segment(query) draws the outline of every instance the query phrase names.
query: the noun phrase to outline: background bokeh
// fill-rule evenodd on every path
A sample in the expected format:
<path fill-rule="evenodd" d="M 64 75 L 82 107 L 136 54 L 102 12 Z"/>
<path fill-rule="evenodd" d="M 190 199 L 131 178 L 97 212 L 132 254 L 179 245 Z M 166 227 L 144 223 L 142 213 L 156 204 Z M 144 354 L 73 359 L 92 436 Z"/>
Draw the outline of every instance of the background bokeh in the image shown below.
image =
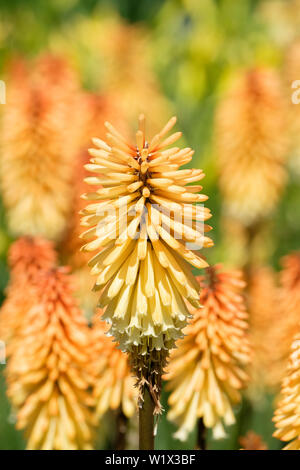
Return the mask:
<path fill-rule="evenodd" d="M 138 110 L 145 110 L 153 130 L 173 114 L 178 115 L 178 128 L 183 131 L 185 143 L 196 150 L 192 165 L 205 171 L 204 191 L 209 197 L 208 205 L 213 214 L 212 224 L 215 247 L 206 254 L 210 263 L 231 263 L 231 251 L 227 251 L 221 222 L 222 200 L 218 185 L 218 175 L 215 127 L 215 112 L 220 100 L 237 75 L 252 67 L 263 66 L 275 68 L 284 80 L 284 61 L 290 45 L 296 38 L 300 23 L 300 2 L 293 0 L 165 0 L 98 0 L 49 0 L 45 2 L 14 0 L 0 0 L 0 78 L 4 77 L 7 64 L 17 56 L 33 59 L 46 50 L 66 56 L 78 72 L 83 88 L 89 91 L 114 94 L 125 113 L 130 125 L 134 124 Z M 280 257 L 299 248 L 300 226 L 299 208 L 300 204 L 299 175 L 291 163 L 288 167 L 289 179 L 275 212 L 269 222 L 272 226 L 272 243 L 266 247 L 269 263 L 278 270 Z M 209 440 L 209 449 L 239 449 L 238 438 L 250 429 L 260 434 L 271 449 L 280 449 L 281 443 L 271 437 L 273 429 L 272 420 L 274 396 L 266 393 L 258 402 L 247 397 L 236 410 L 237 424 L 228 429 L 228 438 L 220 441 Z M 21 434 L 14 429 L 14 418 L 6 398 L 1 373 L 0 410 L 0 449 L 22 449 L 25 445 Z M 9 276 L 6 261 L 7 249 L 13 239 L 7 228 L 4 210 L 0 206 L 0 301 L 3 301 Z M 190 449 L 194 447 L 195 435 L 191 435 L 187 443 L 182 443 L 172 438 L 173 427 L 164 416 L 159 421 L 157 444 L 158 449 Z M 118 38 L 121 26 L 127 28 L 123 37 Z M 300 118 L 300 104 L 297 109 Z M 109 440 L 104 445 L 110 447 Z M 166 407 L 166 394 L 163 398 Z"/>

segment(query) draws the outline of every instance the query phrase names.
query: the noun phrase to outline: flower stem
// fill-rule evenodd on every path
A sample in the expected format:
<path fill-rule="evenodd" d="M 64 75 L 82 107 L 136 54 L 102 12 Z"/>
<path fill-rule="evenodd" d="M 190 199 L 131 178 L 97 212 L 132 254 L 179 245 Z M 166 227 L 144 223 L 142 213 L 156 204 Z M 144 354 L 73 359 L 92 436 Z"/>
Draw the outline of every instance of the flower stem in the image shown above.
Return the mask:
<path fill-rule="evenodd" d="M 154 413 L 155 405 L 150 393 L 149 388 L 145 384 L 143 394 L 143 400 L 142 405 L 139 409 L 139 450 L 154 450 Z"/>
<path fill-rule="evenodd" d="M 115 442 L 114 449 L 117 450 L 125 450 L 126 446 L 126 437 L 128 424 L 128 420 L 127 418 L 122 411 L 122 409 L 119 409 L 117 413 L 116 421 L 116 425 L 117 429 Z"/>
<path fill-rule="evenodd" d="M 197 438 L 196 449 L 201 450 L 206 450 L 206 429 L 204 425 L 203 420 L 202 418 L 199 418 L 197 424 Z"/>
<path fill-rule="evenodd" d="M 247 244 L 247 258 L 246 262 L 244 266 L 244 272 L 245 280 L 248 288 L 251 277 L 251 272 L 253 267 L 256 263 L 255 264 L 256 253 L 255 240 L 258 233 L 260 232 L 261 228 L 261 224 L 258 223 L 250 225 L 246 230 Z"/>

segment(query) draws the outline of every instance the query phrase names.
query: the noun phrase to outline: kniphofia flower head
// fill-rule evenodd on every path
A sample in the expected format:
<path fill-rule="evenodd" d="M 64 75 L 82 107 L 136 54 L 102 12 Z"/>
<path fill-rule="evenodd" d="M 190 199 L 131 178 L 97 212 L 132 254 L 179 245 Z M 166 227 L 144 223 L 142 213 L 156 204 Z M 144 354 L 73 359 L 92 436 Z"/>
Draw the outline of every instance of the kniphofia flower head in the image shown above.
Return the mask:
<path fill-rule="evenodd" d="M 280 397 L 273 420 L 275 423 L 276 430 L 273 435 L 277 438 L 285 442 L 289 442 L 284 448 L 284 450 L 300 450 L 300 430 L 299 426 L 300 414 L 299 398 L 300 380 L 300 370 L 299 366 L 300 362 L 300 334 L 297 333 L 292 343 L 288 366 L 284 377 L 282 381 L 282 385 Z"/>
<path fill-rule="evenodd" d="M 275 208 L 284 187 L 286 179 L 286 171 L 284 166 L 287 149 L 285 100 L 281 90 L 279 77 L 273 71 L 266 69 L 254 69 L 242 75 L 230 94 L 221 104 L 217 116 L 217 130 L 220 178 L 220 186 L 224 199 L 224 205 L 228 214 L 239 220 L 246 226 L 252 225 L 270 214 Z"/>
<path fill-rule="evenodd" d="M 249 371 L 251 378 L 250 392 L 253 392 L 253 398 L 257 397 L 259 388 L 263 391 L 266 387 L 273 388 L 279 385 L 282 377 L 282 361 L 279 361 L 280 354 L 282 327 L 286 316 L 282 314 L 280 307 L 279 296 L 279 290 L 276 275 L 273 269 L 268 266 L 260 266 L 251 269 L 249 274 L 248 291 L 248 296 L 250 332 L 251 343 L 253 351 L 253 355 Z"/>
<path fill-rule="evenodd" d="M 6 292 L 6 298 L 0 310 L 0 339 L 5 341 L 7 345 L 16 333 L 22 322 L 23 317 L 28 308 L 28 303 L 31 303 L 30 292 L 36 275 L 43 271 L 47 271 L 55 266 L 57 257 L 52 242 L 43 239 L 38 237 L 22 237 L 13 243 L 9 249 L 8 256 L 8 263 L 10 270 L 10 280 Z M 10 353 L 9 347 L 6 354 Z"/>
<path fill-rule="evenodd" d="M 292 253 L 281 259 L 282 269 L 279 274 L 279 283 L 271 268 L 263 267 L 252 270 L 249 285 L 249 304 L 251 341 L 253 345 L 254 354 L 251 369 L 255 387 L 255 392 L 257 396 L 257 387 L 262 385 L 274 388 L 278 387 L 286 371 L 292 341 L 294 336 L 299 330 L 300 308 L 300 253 Z"/>
<path fill-rule="evenodd" d="M 10 270 L 10 276 L 11 282 L 30 282 L 41 271 L 50 269 L 57 263 L 57 255 L 55 251 L 53 243 L 40 237 L 22 237 L 13 243 L 10 248 L 8 254 L 8 263 Z"/>
<path fill-rule="evenodd" d="M 148 141 L 145 135 L 145 120 L 143 114 L 139 119 L 139 127 L 134 144 L 128 143 L 112 125 L 106 122 L 108 143 L 96 138 L 92 140 L 97 148 L 89 150 L 92 158 L 86 168 L 96 175 L 85 179 L 89 184 L 96 185 L 96 191 L 83 196 L 89 201 L 97 201 L 87 205 L 83 212 L 82 224 L 90 228 L 81 236 L 85 239 L 94 239 L 85 244 L 83 250 L 97 253 L 89 262 L 92 274 L 97 275 L 95 289 L 101 291 L 99 307 L 106 308 L 103 318 L 111 324 L 110 332 L 120 344 L 122 350 L 134 353 L 134 358 L 142 358 L 153 352 L 152 359 L 147 358 L 155 367 L 133 363 L 136 371 L 153 370 L 154 376 L 159 376 L 155 368 L 163 366 L 163 359 L 155 356 L 165 356 L 180 336 L 190 314 L 185 304 L 186 299 L 195 306 L 199 307 L 199 286 L 191 273 L 190 265 L 200 269 L 208 265 L 196 250 L 213 245 L 211 240 L 202 233 L 209 228 L 203 222 L 210 217 L 209 210 L 195 204 L 204 201 L 208 198 L 198 193 L 203 187 L 190 184 L 204 177 L 202 170 L 189 169 L 179 170 L 181 166 L 191 161 L 193 152 L 190 148 L 167 148 L 176 142 L 181 135 L 180 131 L 166 137 L 177 120 L 172 118 L 158 134 Z"/>
<path fill-rule="evenodd" d="M 7 79 L 8 84 L 7 101 L 3 115 L 1 169 L 1 188 L 10 230 L 15 235 L 43 236 L 49 239 L 58 239 L 64 230 L 71 201 L 72 158 L 76 141 L 77 129 L 70 131 L 69 123 L 74 110 L 74 99 L 77 89 L 77 81 L 72 71 L 64 60 L 50 56 L 43 56 L 34 65 L 30 71 L 28 66 L 19 62 L 12 67 Z"/>
<path fill-rule="evenodd" d="M 300 252 L 295 252 L 282 258 L 281 263 L 283 268 L 280 273 L 280 282 L 279 305 L 282 319 L 281 323 L 280 340 L 278 346 L 278 354 L 284 368 L 285 370 L 290 350 L 290 346 L 294 336 L 299 331 L 300 313 Z"/>
<path fill-rule="evenodd" d="M 297 104 L 299 97 L 299 93 L 298 82 L 300 74 L 300 41 L 299 36 L 295 41 L 288 45 L 286 49 L 286 54 L 283 75 L 285 79 L 286 91 L 288 94 L 288 113 L 290 138 L 291 148 L 289 153 L 290 157 L 289 163 L 293 171 L 297 172 L 298 176 L 300 175 L 300 118 Z"/>
<path fill-rule="evenodd" d="M 107 143 L 99 139 L 92 139 L 97 149 L 90 149 L 91 163 L 85 167 L 96 175 L 87 179 L 88 183 L 103 187 L 83 196 L 88 200 L 100 201 L 86 206 L 82 223 L 92 227 L 82 235 L 84 239 L 95 238 L 84 246 L 85 251 L 99 251 L 88 263 L 92 268 L 92 274 L 97 275 L 95 290 L 102 290 L 99 307 L 106 308 L 105 317 L 111 324 L 111 331 L 124 350 L 130 350 L 134 346 L 140 347 L 143 353 L 148 349 L 169 349 L 179 336 L 189 314 L 183 299 L 189 300 L 195 307 L 199 305 L 198 293 L 199 288 L 189 269 L 188 264 L 201 268 L 208 265 L 198 253 L 187 247 L 189 241 L 194 247 L 211 246 L 212 242 L 200 232 L 198 221 L 202 222 L 210 217 L 209 211 L 194 204 L 205 201 L 207 197 L 197 193 L 202 187 L 186 185 L 204 177 L 202 170 L 179 170 L 180 166 L 190 161 L 193 153 L 190 148 L 180 149 L 176 147 L 166 150 L 167 146 L 172 144 L 182 135 L 178 131 L 169 137 L 165 137 L 176 121 L 175 117 L 149 142 L 145 141 L 144 119 L 141 115 L 135 145 L 130 144 L 108 123 Z M 176 212 L 186 217 L 180 221 L 176 221 Z"/>
<path fill-rule="evenodd" d="M 6 370 L 9 397 L 16 412 L 18 429 L 24 429 L 28 439 L 27 448 L 32 449 L 65 450 L 90 448 L 92 441 L 92 430 L 94 419 L 90 409 L 94 402 L 89 390 L 93 383 L 93 375 L 90 369 L 92 356 L 93 342 L 90 330 L 72 295 L 72 282 L 65 268 L 59 268 L 41 273 L 35 279 L 35 294 L 32 298 L 30 309 L 24 314 L 22 325 L 14 342 L 14 349 Z"/>
<path fill-rule="evenodd" d="M 169 400 L 170 410 L 167 417 L 176 423 L 179 429 L 175 435 L 180 439 L 185 440 L 194 427 L 198 418 L 203 418 L 205 427 L 212 428 L 216 438 L 224 436 L 222 421 L 229 425 L 235 422 L 232 406 L 241 400 L 240 390 L 245 384 L 247 377 L 244 368 L 249 360 L 249 345 L 247 336 L 248 318 L 243 297 L 240 292 L 244 286 L 240 271 L 223 271 L 220 264 L 206 269 L 206 274 L 197 278 L 202 289 L 199 300 L 203 308 L 198 309 L 192 308 L 193 318 L 184 331 L 185 337 L 178 342 L 178 348 L 172 352 L 165 379 L 170 381 L 168 388 L 172 391 Z"/>

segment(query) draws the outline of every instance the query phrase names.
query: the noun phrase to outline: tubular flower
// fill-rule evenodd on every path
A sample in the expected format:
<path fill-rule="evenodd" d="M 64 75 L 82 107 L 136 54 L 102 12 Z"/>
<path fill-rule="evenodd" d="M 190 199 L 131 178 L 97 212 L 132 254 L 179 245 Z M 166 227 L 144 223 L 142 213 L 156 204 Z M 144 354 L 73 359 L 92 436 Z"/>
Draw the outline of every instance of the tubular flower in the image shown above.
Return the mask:
<path fill-rule="evenodd" d="M 254 352 L 252 375 L 256 386 L 262 384 L 271 387 L 277 387 L 283 378 L 287 365 L 292 339 L 299 329 L 300 309 L 300 255 L 296 253 L 287 256 L 282 259 L 283 268 L 280 273 L 280 286 L 277 286 L 276 278 L 270 268 L 261 268 L 252 272 L 249 288 L 249 302 L 251 339 Z"/>
<path fill-rule="evenodd" d="M 300 40 L 299 38 L 288 46 L 285 59 L 284 76 L 286 79 L 286 89 L 288 98 L 289 124 L 291 142 L 290 161 L 291 168 L 300 175 L 300 120 L 297 103 L 299 102 L 299 88 L 297 84 L 300 76 Z"/>
<path fill-rule="evenodd" d="M 233 424 L 235 420 L 231 405 L 240 402 L 240 390 L 245 384 L 248 377 L 244 370 L 244 366 L 249 362 L 250 353 L 248 340 L 246 332 L 248 326 L 244 300 L 240 293 L 244 285 L 239 271 L 222 271 L 220 264 L 206 269 L 206 274 L 197 278 L 202 289 L 199 300 L 203 307 L 199 309 L 192 308 L 193 318 L 184 331 L 185 337 L 178 342 L 178 348 L 172 352 L 165 379 L 169 381 L 168 387 L 172 392 L 169 398 L 170 410 L 167 417 L 180 427 L 175 435 L 178 439 L 185 440 L 196 424 L 197 418 L 203 418 L 205 427 L 212 428 L 216 438 L 224 437 L 224 430 L 221 421 L 228 425 Z"/>
<path fill-rule="evenodd" d="M 91 448 L 93 417 L 89 408 L 94 404 L 89 389 L 93 384 L 93 378 L 90 368 L 92 353 L 92 336 L 87 324 L 72 295 L 71 279 L 67 274 L 67 268 L 57 268 L 36 277 L 35 282 L 36 294 L 19 330 L 13 353 L 7 368 L 8 395 L 16 411 L 18 429 L 25 429 L 28 439 L 27 448 L 32 449 L 86 449 Z"/>
<path fill-rule="evenodd" d="M 239 438 L 239 442 L 242 447 L 242 450 L 268 450 L 267 446 L 263 440 L 262 440 L 261 436 L 252 431 L 248 431 L 246 435 L 242 437 Z"/>
<path fill-rule="evenodd" d="M 73 155 L 75 137 L 71 135 L 69 123 L 74 107 L 73 99 L 76 89 L 77 81 L 63 60 L 47 56 L 40 59 L 29 73 L 24 64 L 18 63 L 11 69 L 8 79 L 7 103 L 4 109 L 2 135 L 1 184 L 4 204 L 7 210 L 8 223 L 13 234 L 18 236 L 22 235 L 43 236 L 50 239 L 57 239 L 64 229 L 71 201 L 71 189 L 72 167 L 69 160 Z"/>
<path fill-rule="evenodd" d="M 242 76 L 230 95 L 221 104 L 217 117 L 217 129 L 220 175 L 220 185 L 225 201 L 225 208 L 228 214 L 238 219 L 246 226 L 252 225 L 270 213 L 274 208 L 283 189 L 286 179 L 286 171 L 284 167 L 285 158 L 287 151 L 285 102 L 281 92 L 279 80 L 275 73 L 267 69 L 255 69 Z"/>
<path fill-rule="evenodd" d="M 285 369 L 288 359 L 291 343 L 294 336 L 299 331 L 300 307 L 300 253 L 295 253 L 286 256 L 281 260 L 283 268 L 280 274 L 280 309 L 282 313 L 282 320 L 281 322 L 279 348 L 278 355 L 283 364 L 282 370 Z"/>
<path fill-rule="evenodd" d="M 53 243 L 40 237 L 22 237 L 12 244 L 9 250 L 8 257 L 8 263 L 10 270 L 11 282 L 19 284 L 23 282 L 26 283 L 31 282 L 38 273 L 43 270 L 49 270 L 57 263 L 57 255 L 54 249 Z"/>
<path fill-rule="evenodd" d="M 299 425 L 300 415 L 299 398 L 300 376 L 300 371 L 299 366 L 300 362 L 300 334 L 298 333 L 295 337 L 292 345 L 286 374 L 282 381 L 281 394 L 273 420 L 277 429 L 274 433 L 273 436 L 285 442 L 292 441 L 284 447 L 284 450 L 300 450 L 300 430 Z"/>
<path fill-rule="evenodd" d="M 137 390 L 134 386 L 135 381 L 132 374 L 127 354 L 120 351 L 112 340 L 105 334 L 107 330 L 105 322 L 101 321 L 98 314 L 95 319 L 93 328 L 95 339 L 95 355 L 94 370 L 96 377 L 96 381 L 93 394 L 96 402 L 96 413 L 98 418 L 101 418 L 108 409 L 115 410 L 119 408 L 128 419 L 136 412 L 137 403 Z"/>
<path fill-rule="evenodd" d="M 275 273 L 269 266 L 263 266 L 251 270 L 248 289 L 249 314 L 250 322 L 250 335 L 253 352 L 253 358 L 250 365 L 250 373 L 255 389 L 255 393 L 257 396 L 257 388 L 262 386 L 275 387 L 279 385 L 282 377 L 283 370 L 278 353 L 280 348 L 283 319 L 282 313 L 279 307 L 279 290 Z"/>
<path fill-rule="evenodd" d="M 10 281 L 6 292 L 7 297 L 2 306 L 0 312 L 0 339 L 8 343 L 15 334 L 22 322 L 23 317 L 28 307 L 28 303 L 31 302 L 29 292 L 36 275 L 42 271 L 51 269 L 56 263 L 56 253 L 51 242 L 39 238 L 23 237 L 12 244 L 9 250 L 8 257 L 8 263 L 10 270 Z"/>
<path fill-rule="evenodd" d="M 177 120 L 173 117 L 150 142 L 145 141 L 144 117 L 140 116 L 139 129 L 136 135 L 136 145 L 129 144 L 110 124 L 106 122 L 108 144 L 99 139 L 92 139 L 97 149 L 91 149 L 92 160 L 85 168 L 97 175 L 87 178 L 86 182 L 102 187 L 84 196 L 87 200 L 94 200 L 99 202 L 87 205 L 83 212 L 82 224 L 92 227 L 81 236 L 85 239 L 95 238 L 82 247 L 86 251 L 99 251 L 88 263 L 97 277 L 94 289 L 101 290 L 99 308 L 107 307 L 103 316 L 111 325 L 110 332 L 120 344 L 122 350 L 131 352 L 135 358 L 146 359 L 145 369 L 150 370 L 148 361 L 157 363 L 156 355 L 161 356 L 159 363 L 163 365 L 163 358 L 181 335 L 190 315 L 183 299 L 189 300 L 195 307 L 199 306 L 199 286 L 192 275 L 189 264 L 201 269 L 208 265 L 195 250 L 203 246 L 212 246 L 211 240 L 203 235 L 200 225 L 211 216 L 208 210 L 194 204 L 207 200 L 206 196 L 197 193 L 202 186 L 185 186 L 204 177 L 202 170 L 179 170 L 180 166 L 191 161 L 193 152 L 189 147 L 181 150 L 177 147 L 166 150 L 167 146 L 172 144 L 182 135 L 178 131 L 169 137 L 165 137 Z M 141 371 L 144 366 L 133 362 L 134 369 Z M 152 352 L 154 356 L 150 358 L 146 355 Z M 211 228 L 204 225 L 204 230 Z"/>

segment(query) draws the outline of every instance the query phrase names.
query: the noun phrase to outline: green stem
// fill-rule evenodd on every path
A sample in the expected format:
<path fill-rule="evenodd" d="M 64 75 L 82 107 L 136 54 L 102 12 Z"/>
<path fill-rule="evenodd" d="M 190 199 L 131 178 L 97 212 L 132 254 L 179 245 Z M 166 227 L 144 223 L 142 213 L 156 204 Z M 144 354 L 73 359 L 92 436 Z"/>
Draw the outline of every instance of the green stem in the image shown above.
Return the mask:
<path fill-rule="evenodd" d="M 201 450 L 206 450 L 206 429 L 204 425 L 203 420 L 202 418 L 199 418 L 197 424 L 197 438 L 196 449 Z"/>
<path fill-rule="evenodd" d="M 114 448 L 116 450 L 125 450 L 126 446 L 126 437 L 128 425 L 128 419 L 123 413 L 121 408 L 120 408 L 117 413 L 116 422 L 116 436 Z"/>
<path fill-rule="evenodd" d="M 150 394 L 149 388 L 145 384 L 143 395 L 143 402 L 142 406 L 139 410 L 139 450 L 154 450 L 154 409 L 155 407 L 154 402 Z"/>

